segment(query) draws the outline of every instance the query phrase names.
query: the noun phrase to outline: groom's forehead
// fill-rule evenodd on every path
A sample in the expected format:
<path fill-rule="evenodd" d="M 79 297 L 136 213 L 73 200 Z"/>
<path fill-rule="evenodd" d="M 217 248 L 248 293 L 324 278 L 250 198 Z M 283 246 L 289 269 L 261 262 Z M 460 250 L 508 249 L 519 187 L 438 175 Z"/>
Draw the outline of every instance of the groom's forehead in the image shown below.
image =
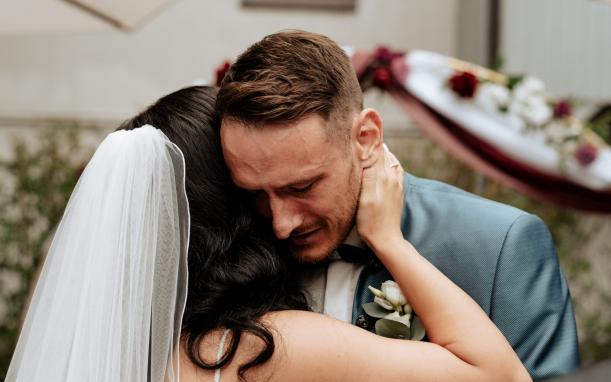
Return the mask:
<path fill-rule="evenodd" d="M 321 156 L 320 150 L 329 149 L 324 147 L 329 141 L 324 119 L 317 116 L 311 116 L 296 122 L 260 124 L 255 126 L 232 120 L 223 121 L 221 128 L 221 141 L 225 156 L 257 158 L 259 160 L 278 160 L 277 156 L 280 155 L 289 158 L 294 157 L 301 160 L 311 160 Z"/>
<path fill-rule="evenodd" d="M 328 171 L 328 166 L 326 161 L 318 160 L 310 162 L 304 162 L 291 160 L 290 158 L 284 161 L 271 161 L 267 162 L 249 161 L 249 158 L 245 157 L 228 163 L 232 180 L 238 187 L 247 191 L 274 190 L 283 190 L 292 187 L 304 186 L 325 176 Z"/>
<path fill-rule="evenodd" d="M 248 178 L 244 179 L 240 178 L 232 177 L 236 186 L 246 191 L 251 192 L 266 190 L 283 190 L 292 187 L 297 187 L 304 186 L 321 178 L 322 174 L 316 174 L 313 176 L 297 176 L 297 174 L 291 178 L 283 178 L 275 179 L 271 176 L 269 180 L 264 178 L 256 178 L 251 182 Z"/>
<path fill-rule="evenodd" d="M 303 185 L 330 172 L 337 159 L 344 152 L 334 148 L 329 139 L 324 119 L 318 115 L 305 118 L 298 122 L 269 124 L 264 126 L 249 126 L 234 120 L 224 120 L 221 127 L 221 139 L 224 156 L 235 184 L 242 189 L 253 191 L 264 189 L 269 190 L 276 190 L 294 186 Z"/>
<path fill-rule="evenodd" d="M 245 149 L 243 153 L 231 153 L 225 157 L 233 180 L 241 188 L 252 190 L 264 188 L 281 188 L 308 182 L 327 172 L 331 158 L 329 153 L 322 152 L 320 156 L 312 154 L 305 148 L 301 147 L 288 152 L 287 148 L 282 148 L 280 155 L 272 152 L 261 152 L 256 148 Z"/>

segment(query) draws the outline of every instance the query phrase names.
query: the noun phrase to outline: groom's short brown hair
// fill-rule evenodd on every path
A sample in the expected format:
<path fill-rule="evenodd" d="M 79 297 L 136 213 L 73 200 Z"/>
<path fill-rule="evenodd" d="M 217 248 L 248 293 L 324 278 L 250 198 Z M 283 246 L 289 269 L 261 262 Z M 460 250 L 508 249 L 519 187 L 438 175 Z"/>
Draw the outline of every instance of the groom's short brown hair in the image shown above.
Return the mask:
<path fill-rule="evenodd" d="M 250 126 L 271 123 L 293 122 L 312 114 L 318 114 L 327 121 L 340 122 L 338 127 L 336 122 L 330 124 L 336 135 L 340 130 L 349 131 L 350 125 L 345 121 L 351 113 L 362 109 L 362 92 L 350 60 L 342 48 L 326 36 L 303 31 L 284 31 L 267 36 L 247 49 L 231 67 L 222 82 L 217 98 L 217 110 L 222 119 L 231 118 Z"/>

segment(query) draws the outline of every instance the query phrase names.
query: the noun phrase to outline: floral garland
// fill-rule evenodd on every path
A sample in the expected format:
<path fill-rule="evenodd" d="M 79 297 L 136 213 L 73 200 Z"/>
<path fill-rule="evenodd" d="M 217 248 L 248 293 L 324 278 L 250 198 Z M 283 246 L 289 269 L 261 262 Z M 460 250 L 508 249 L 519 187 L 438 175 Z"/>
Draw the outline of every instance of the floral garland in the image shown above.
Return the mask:
<path fill-rule="evenodd" d="M 576 118 L 573 112 L 573 102 L 567 99 L 556 99 L 549 96 L 545 91 L 544 84 L 540 79 L 529 76 L 507 76 L 481 68 L 476 72 L 459 68 L 447 81 L 447 86 L 458 98 L 470 101 L 477 105 L 484 111 L 491 113 L 500 113 L 522 122 L 523 127 L 521 133 L 525 135 L 542 134 L 544 138 L 544 142 L 555 149 L 559 156 L 559 166 L 561 170 L 565 168 L 568 158 L 573 157 L 580 165 L 585 167 L 590 165 L 597 159 L 600 149 L 606 145 L 603 139 L 596 134 L 587 124 Z M 456 60 L 454 66 L 469 65 Z"/>
<path fill-rule="evenodd" d="M 404 59 L 405 54 L 400 52 L 395 52 L 384 46 L 379 46 L 362 71 L 357 70 L 357 74 L 362 90 L 365 91 L 373 87 L 377 88 L 383 91 L 388 91 L 400 88 L 408 73 L 408 67 Z"/>
<path fill-rule="evenodd" d="M 560 170 L 564 170 L 568 159 L 572 157 L 583 167 L 589 166 L 597 159 L 600 149 L 607 146 L 603 136 L 597 134 L 598 130 L 578 119 L 573 113 L 573 102 L 567 99 L 554 99 L 545 92 L 544 84 L 540 79 L 530 76 L 510 76 L 456 59 L 448 59 L 448 66 L 456 71 L 447 79 L 446 86 L 460 99 L 469 101 L 478 106 L 485 112 L 504 115 L 520 122 L 523 127 L 520 133 L 524 135 L 541 136 L 544 143 L 552 147 L 558 153 Z M 384 91 L 391 91 L 402 88 L 409 71 L 406 62 L 404 53 L 394 52 L 384 46 L 380 46 L 374 51 L 364 68 L 356 70 L 363 92 L 374 87 Z"/>

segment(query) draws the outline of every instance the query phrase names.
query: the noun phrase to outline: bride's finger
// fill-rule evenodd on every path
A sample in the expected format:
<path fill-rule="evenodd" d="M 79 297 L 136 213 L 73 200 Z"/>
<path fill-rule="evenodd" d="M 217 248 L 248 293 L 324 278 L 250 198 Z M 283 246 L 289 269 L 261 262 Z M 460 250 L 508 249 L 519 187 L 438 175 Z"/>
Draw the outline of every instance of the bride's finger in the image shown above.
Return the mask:
<path fill-rule="evenodd" d="M 385 167 L 389 167 L 392 165 L 391 158 L 389 157 L 391 153 L 386 144 L 383 144 L 383 149 L 384 163 Z"/>
<path fill-rule="evenodd" d="M 389 166 L 392 167 L 400 166 L 400 163 L 396 156 L 389 150 L 387 148 L 386 155 L 388 163 Z"/>

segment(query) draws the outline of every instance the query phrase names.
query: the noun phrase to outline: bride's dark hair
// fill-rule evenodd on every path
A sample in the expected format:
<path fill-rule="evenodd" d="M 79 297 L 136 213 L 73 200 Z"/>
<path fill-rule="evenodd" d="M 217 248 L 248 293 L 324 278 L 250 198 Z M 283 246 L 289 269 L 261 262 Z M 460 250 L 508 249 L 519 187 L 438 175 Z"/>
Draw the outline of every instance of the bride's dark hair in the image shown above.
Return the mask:
<path fill-rule="evenodd" d="M 214 109 L 216 88 L 193 86 L 176 91 L 162 98 L 138 115 L 122 124 L 119 129 L 130 130 L 148 124 L 159 129 L 183 151 L 186 167 L 186 186 L 191 222 L 190 241 L 188 253 L 189 281 L 187 303 L 183 320 L 182 336 L 189 358 L 200 367 L 208 370 L 225 367 L 235 356 L 242 334 L 249 333 L 259 338 L 264 346 L 258 354 L 238 368 L 238 373 L 241 380 L 249 368 L 265 363 L 272 356 L 275 347 L 272 332 L 259 320 L 266 312 L 293 309 L 308 310 L 308 305 L 292 271 L 294 265 L 290 256 L 279 256 L 270 232 L 262 230 L 265 225 L 258 224 L 249 207 L 240 196 L 240 192 L 232 183 L 222 156 L 217 118 Z M 218 362 L 208 363 L 200 357 L 200 344 L 208 333 L 220 327 L 231 330 L 229 346 Z"/>

